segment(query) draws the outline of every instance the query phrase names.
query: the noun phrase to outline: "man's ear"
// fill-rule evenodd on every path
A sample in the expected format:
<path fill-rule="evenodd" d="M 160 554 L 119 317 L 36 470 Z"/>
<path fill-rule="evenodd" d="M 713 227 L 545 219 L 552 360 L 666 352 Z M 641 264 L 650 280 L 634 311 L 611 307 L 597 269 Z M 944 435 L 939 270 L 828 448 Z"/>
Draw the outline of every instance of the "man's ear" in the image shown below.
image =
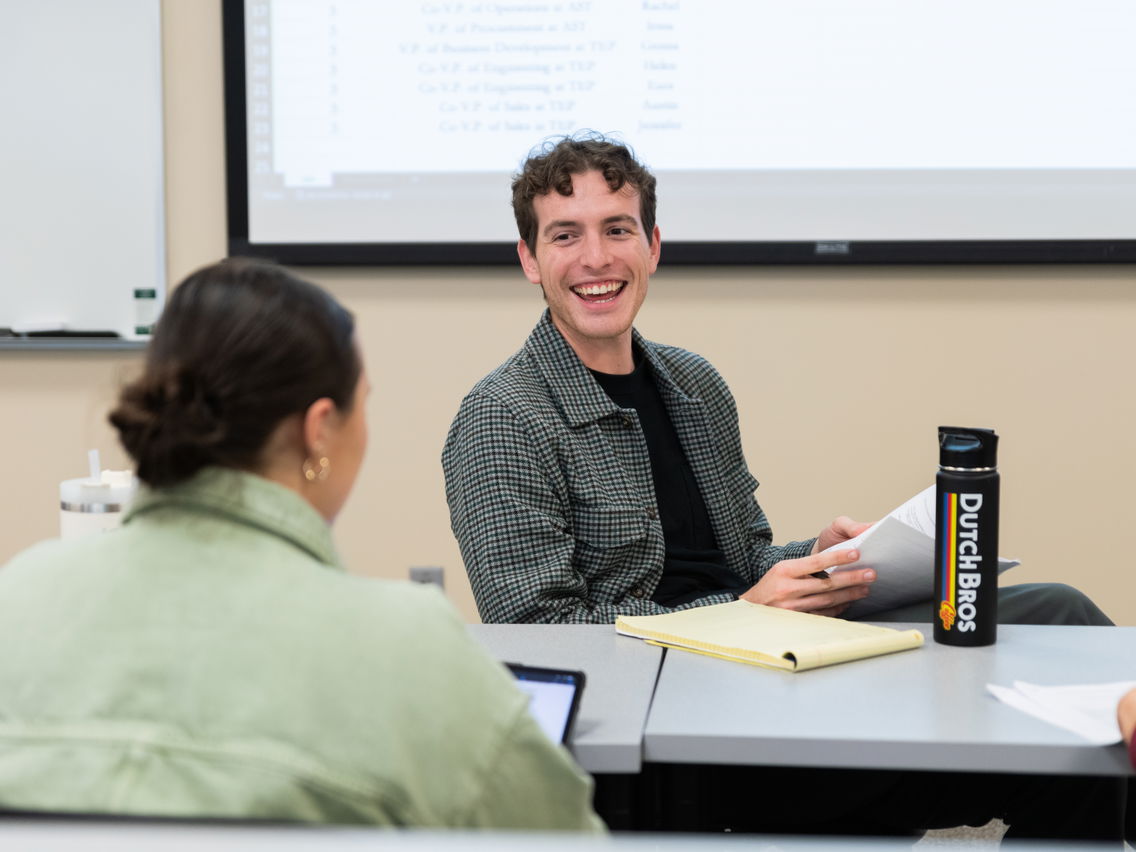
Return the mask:
<path fill-rule="evenodd" d="M 323 397 L 312 403 L 305 412 L 302 425 L 305 455 L 310 456 L 322 455 L 330 442 L 332 429 L 338 412 L 336 405 L 330 398 Z"/>
<path fill-rule="evenodd" d="M 654 225 L 649 247 L 649 254 L 651 259 L 651 263 L 649 272 L 653 274 L 657 269 L 661 253 L 661 234 L 658 225 Z"/>
<path fill-rule="evenodd" d="M 529 249 L 527 244 L 523 239 L 518 241 L 517 248 L 518 256 L 525 275 L 531 283 L 539 285 L 542 283 L 539 265 L 535 257 Z"/>

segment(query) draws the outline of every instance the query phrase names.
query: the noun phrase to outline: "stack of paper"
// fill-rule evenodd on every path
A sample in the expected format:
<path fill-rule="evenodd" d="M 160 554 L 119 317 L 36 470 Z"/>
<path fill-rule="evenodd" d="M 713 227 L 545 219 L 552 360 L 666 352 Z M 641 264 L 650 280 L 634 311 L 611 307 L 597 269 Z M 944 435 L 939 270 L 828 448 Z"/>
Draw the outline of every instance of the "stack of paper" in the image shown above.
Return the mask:
<path fill-rule="evenodd" d="M 798 671 L 915 648 L 923 645 L 923 635 L 917 630 L 904 631 L 761 605 L 738 599 L 728 603 L 699 607 L 651 616 L 619 616 L 615 627 L 620 634 L 646 639 L 649 643 L 789 671 Z"/>

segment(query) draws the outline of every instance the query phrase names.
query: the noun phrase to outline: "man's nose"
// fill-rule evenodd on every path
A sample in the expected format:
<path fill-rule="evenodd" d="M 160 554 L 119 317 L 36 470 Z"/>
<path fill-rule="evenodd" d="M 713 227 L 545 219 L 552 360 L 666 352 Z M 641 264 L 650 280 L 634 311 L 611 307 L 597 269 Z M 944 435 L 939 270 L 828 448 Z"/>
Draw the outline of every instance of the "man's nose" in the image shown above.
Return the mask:
<path fill-rule="evenodd" d="M 582 262 L 590 268 L 597 269 L 605 268 L 609 264 L 611 256 L 609 245 L 601 234 L 585 235 L 582 248 Z"/>

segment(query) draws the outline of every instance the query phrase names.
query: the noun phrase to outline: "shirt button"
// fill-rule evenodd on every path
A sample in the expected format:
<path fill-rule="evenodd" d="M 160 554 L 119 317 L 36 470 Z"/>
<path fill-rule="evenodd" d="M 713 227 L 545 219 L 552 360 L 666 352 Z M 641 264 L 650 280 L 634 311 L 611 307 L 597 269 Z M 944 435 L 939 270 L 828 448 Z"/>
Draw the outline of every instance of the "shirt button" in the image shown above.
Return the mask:
<path fill-rule="evenodd" d="M 646 590 L 642 587 L 637 586 L 630 591 L 633 597 L 641 599 L 646 596 Z"/>
<path fill-rule="evenodd" d="M 630 415 L 626 414 L 622 416 L 622 423 L 625 429 L 630 429 L 634 427 L 634 420 Z"/>
<path fill-rule="evenodd" d="M 654 520 L 658 518 L 658 511 L 656 507 L 652 506 L 648 506 L 646 509 L 646 514 L 649 519 Z"/>

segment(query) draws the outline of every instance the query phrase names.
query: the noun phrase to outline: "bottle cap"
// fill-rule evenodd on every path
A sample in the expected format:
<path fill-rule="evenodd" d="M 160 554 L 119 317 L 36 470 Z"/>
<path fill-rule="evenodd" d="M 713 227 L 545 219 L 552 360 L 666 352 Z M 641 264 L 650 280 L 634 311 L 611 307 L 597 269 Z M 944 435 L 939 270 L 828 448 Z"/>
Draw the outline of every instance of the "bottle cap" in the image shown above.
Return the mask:
<path fill-rule="evenodd" d="M 940 426 L 939 431 L 940 457 L 940 466 L 955 468 L 995 468 L 997 464 L 997 445 L 998 437 L 992 429 Z"/>

